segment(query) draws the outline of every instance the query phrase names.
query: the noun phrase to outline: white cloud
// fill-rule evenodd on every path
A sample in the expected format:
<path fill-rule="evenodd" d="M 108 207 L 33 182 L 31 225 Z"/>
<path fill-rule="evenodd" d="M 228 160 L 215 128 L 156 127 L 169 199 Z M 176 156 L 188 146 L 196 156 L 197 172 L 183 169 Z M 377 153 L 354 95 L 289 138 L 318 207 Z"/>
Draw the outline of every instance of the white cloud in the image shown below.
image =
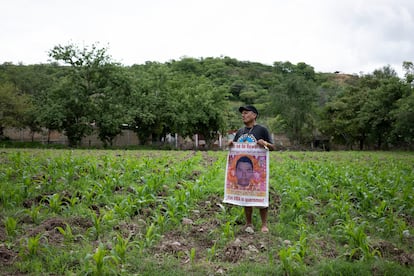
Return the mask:
<path fill-rule="evenodd" d="M 127 65 L 149 61 L 158 61 L 163 62 L 185 56 L 198 57 L 210 57 L 229 56 L 234 58 L 271 64 L 276 61 L 305 62 L 321 72 L 340 71 L 347 73 L 369 73 L 388 64 L 400 73 L 403 60 L 414 61 L 414 40 L 412 34 L 414 27 L 414 2 L 407 0 L 372 0 L 362 1 L 354 0 L 342 1 L 316 0 L 312 1 L 302 0 L 285 1 L 281 0 L 260 0 L 256 1 L 240 0 L 198 0 L 135 0 L 76 0 L 70 1 L 44 0 L 2 0 L 0 4 L 0 10 L 4 11 L 0 19 L 0 36 L 2 40 L 0 47 L 0 61 L 22 62 L 26 64 L 44 62 L 48 60 L 47 52 L 56 45 L 72 42 L 81 46 L 98 42 L 103 46 L 109 45 L 109 53 L 117 60 Z"/>

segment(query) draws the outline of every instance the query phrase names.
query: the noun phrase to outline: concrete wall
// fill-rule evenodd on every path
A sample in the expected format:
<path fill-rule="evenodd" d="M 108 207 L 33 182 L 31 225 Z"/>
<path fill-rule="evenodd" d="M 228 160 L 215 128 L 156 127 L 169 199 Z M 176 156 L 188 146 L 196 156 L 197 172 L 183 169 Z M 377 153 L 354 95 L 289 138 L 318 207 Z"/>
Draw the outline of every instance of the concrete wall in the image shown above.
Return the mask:
<path fill-rule="evenodd" d="M 4 131 L 4 135 L 13 141 L 24 142 L 31 142 L 33 137 L 33 142 L 39 142 L 46 145 L 48 141 L 48 131 L 46 130 L 32 134 L 29 129 L 11 128 L 6 128 Z M 176 147 L 179 149 L 205 149 L 205 141 L 195 134 L 193 137 L 181 138 L 183 137 L 177 137 L 177 142 L 175 136 L 168 136 L 165 142 L 170 144 L 172 147 Z M 139 145 L 139 140 L 135 132 L 128 130 L 122 130 L 122 133 L 116 137 L 113 142 L 113 146 L 119 147 Z M 102 147 L 103 145 L 96 133 L 83 138 L 81 142 L 81 147 Z M 56 131 L 51 131 L 49 140 L 51 144 L 57 144 L 68 145 L 68 139 L 63 133 Z M 288 148 L 291 144 L 289 140 L 286 136 L 279 134 L 275 135 L 272 135 L 274 143 L 277 149 L 281 149 Z M 228 142 L 233 139 L 233 134 L 228 134 L 230 135 L 220 137 L 213 145 L 213 149 L 227 148 Z"/>
<path fill-rule="evenodd" d="M 25 128 L 24 129 L 20 128 L 5 128 L 4 131 L 4 136 L 14 141 L 23 142 L 33 142 L 31 141 L 40 142 L 46 144 L 48 141 L 48 131 L 46 130 L 39 132 L 32 133 L 29 129 Z M 67 137 L 61 133 L 56 131 L 51 131 L 49 141 L 54 144 L 67 144 L 68 142 Z"/>
<path fill-rule="evenodd" d="M 48 131 L 46 130 L 40 132 L 32 133 L 29 129 L 9 128 L 4 129 L 4 135 L 13 141 L 24 142 L 29 142 L 33 141 L 38 142 L 45 144 L 49 143 L 48 142 Z M 122 146 L 137 145 L 139 144 L 139 140 L 135 132 L 128 130 L 122 130 L 122 133 L 116 137 L 113 142 L 113 146 Z M 94 134 L 84 137 L 81 141 L 81 146 L 89 146 L 98 147 L 103 146 L 103 144 L 96 133 L 92 133 Z M 49 141 L 52 144 L 59 144 L 68 145 L 68 140 L 66 136 L 62 133 L 57 131 L 51 131 Z"/>

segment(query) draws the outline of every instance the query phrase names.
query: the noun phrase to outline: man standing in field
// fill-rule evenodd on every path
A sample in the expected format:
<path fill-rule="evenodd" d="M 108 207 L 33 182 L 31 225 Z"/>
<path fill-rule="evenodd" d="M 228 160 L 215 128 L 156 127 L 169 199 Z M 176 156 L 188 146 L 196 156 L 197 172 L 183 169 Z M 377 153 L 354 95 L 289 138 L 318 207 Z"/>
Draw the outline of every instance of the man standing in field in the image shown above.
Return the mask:
<path fill-rule="evenodd" d="M 274 146 L 270 135 L 268 130 L 263 126 L 256 124 L 256 120 L 258 115 L 257 109 L 254 106 L 249 105 L 238 108 L 240 113 L 241 113 L 243 122 L 245 127 L 239 129 L 236 134 L 233 140 L 229 144 L 230 147 L 233 146 L 233 142 L 237 142 L 241 143 L 245 142 L 250 143 L 254 143 L 270 150 L 274 150 Z M 250 233 L 254 232 L 252 223 L 252 219 L 253 207 L 249 206 L 245 206 L 244 209 L 246 220 L 246 226 L 245 231 Z M 267 225 L 267 219 L 268 207 L 259 207 L 262 224 L 261 231 L 266 234 L 269 231 Z"/>

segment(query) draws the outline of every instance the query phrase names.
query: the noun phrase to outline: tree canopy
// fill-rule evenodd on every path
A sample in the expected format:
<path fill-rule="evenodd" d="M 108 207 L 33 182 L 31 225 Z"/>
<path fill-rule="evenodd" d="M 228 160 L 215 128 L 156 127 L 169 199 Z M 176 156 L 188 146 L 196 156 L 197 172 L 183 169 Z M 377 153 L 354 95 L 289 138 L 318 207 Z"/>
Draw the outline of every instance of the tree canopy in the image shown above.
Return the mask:
<path fill-rule="evenodd" d="M 248 61 L 239 61 L 230 57 L 184 58 L 163 63 L 149 61 L 144 64 L 125 66 L 114 61 L 106 48 L 93 45 L 80 48 L 76 45 L 56 45 L 49 52 L 52 62 L 48 64 L 27 65 L 5 63 L 0 66 L 0 136 L 5 127 L 28 127 L 34 132 L 44 129 L 62 131 L 67 135 L 70 146 L 77 146 L 83 137 L 95 131 L 105 145 L 111 145 L 114 138 L 126 127 L 136 132 L 141 143 L 162 143 L 166 135 L 176 133 L 183 137 L 201 134 L 209 145 L 216 140 L 219 134 L 224 134 L 241 126 L 238 111 L 239 105 L 254 104 L 260 111 L 259 121 L 270 129 L 272 133 L 285 133 L 295 145 L 307 145 L 322 135 L 333 143 L 347 147 L 386 149 L 392 147 L 412 148 L 414 142 L 413 79 L 414 65 L 410 60 L 403 63 L 405 74 L 402 80 L 391 67 L 385 66 L 365 75 L 352 75 L 315 72 L 312 66 L 305 63 L 275 62 L 272 66 Z"/>

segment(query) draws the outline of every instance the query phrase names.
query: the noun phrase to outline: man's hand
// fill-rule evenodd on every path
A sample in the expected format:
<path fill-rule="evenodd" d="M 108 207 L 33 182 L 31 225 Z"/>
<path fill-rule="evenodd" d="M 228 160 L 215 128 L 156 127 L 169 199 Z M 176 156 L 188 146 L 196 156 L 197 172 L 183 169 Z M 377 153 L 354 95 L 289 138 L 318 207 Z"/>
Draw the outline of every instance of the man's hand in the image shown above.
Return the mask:
<path fill-rule="evenodd" d="M 273 145 L 262 139 L 261 139 L 257 141 L 257 144 L 265 148 L 265 149 L 272 150 L 273 150 Z"/>

